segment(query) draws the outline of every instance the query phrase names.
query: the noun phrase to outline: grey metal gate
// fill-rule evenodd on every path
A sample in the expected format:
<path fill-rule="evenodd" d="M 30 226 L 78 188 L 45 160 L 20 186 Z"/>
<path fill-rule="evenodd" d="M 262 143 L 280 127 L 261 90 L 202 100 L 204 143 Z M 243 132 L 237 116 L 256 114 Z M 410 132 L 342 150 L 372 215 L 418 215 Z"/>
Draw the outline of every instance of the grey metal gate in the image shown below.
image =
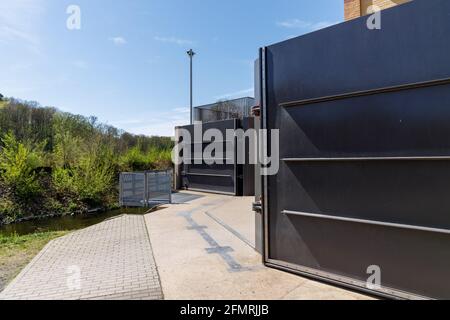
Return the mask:
<path fill-rule="evenodd" d="M 210 192 L 232 195 L 238 195 L 238 167 L 234 164 L 227 164 L 227 158 L 231 156 L 236 160 L 236 152 L 231 155 L 225 152 L 224 157 L 224 164 L 216 164 L 210 165 L 205 163 L 205 159 L 202 159 L 202 164 L 191 164 L 187 163 L 183 164 L 183 168 L 181 173 L 182 177 L 182 187 L 193 191 Z M 230 129 L 234 130 L 238 128 L 239 119 L 228 120 L 205 123 L 202 126 L 203 133 L 210 129 L 215 129 L 220 131 L 225 138 L 226 136 L 226 130 Z M 223 141 L 224 151 L 231 149 L 236 150 L 236 146 L 235 139 L 228 141 Z M 202 144 L 202 151 L 211 141 L 199 142 L 191 141 L 193 155 L 196 142 Z M 192 137 L 194 137 L 194 126 L 180 127 L 189 131 Z M 194 155 L 192 161 L 196 160 Z"/>
<path fill-rule="evenodd" d="M 250 143 L 248 139 L 238 141 L 237 137 L 227 138 L 226 130 L 233 130 L 233 134 L 238 129 L 248 130 L 254 128 L 254 119 L 250 117 L 245 117 L 242 119 L 225 120 L 205 123 L 202 124 L 202 134 L 211 129 L 220 131 L 225 140 L 218 143 L 223 144 L 224 155 L 222 163 L 208 164 L 204 158 L 200 159 L 202 163 L 193 163 L 199 155 L 195 155 L 194 149 L 196 144 L 202 144 L 202 152 L 213 141 L 191 141 L 192 163 L 183 163 L 181 170 L 181 184 L 184 189 L 196 191 L 238 196 L 250 196 L 254 195 L 254 165 L 249 158 Z M 245 164 L 238 164 L 237 157 L 238 156 L 237 147 L 238 143 L 242 143 L 244 147 L 245 157 Z M 194 138 L 194 126 L 179 127 L 176 129 L 186 129 Z M 231 158 L 233 163 L 228 163 Z"/>
<path fill-rule="evenodd" d="M 417 0 L 408 4 L 384 11 L 382 15 L 382 30 L 369 30 L 366 26 L 367 18 L 362 18 L 264 48 L 261 52 L 261 75 L 263 128 L 280 129 L 280 170 L 277 176 L 263 177 L 264 197 L 265 262 L 269 266 L 390 297 L 450 299 L 450 3 L 446 0 Z M 380 270 L 380 286 L 367 281 L 374 270 Z"/>
<path fill-rule="evenodd" d="M 172 203 L 172 171 L 147 171 L 149 172 L 135 173 L 121 173 L 119 186 L 120 190 L 120 205 L 128 207 L 151 207 L 158 204 Z"/>

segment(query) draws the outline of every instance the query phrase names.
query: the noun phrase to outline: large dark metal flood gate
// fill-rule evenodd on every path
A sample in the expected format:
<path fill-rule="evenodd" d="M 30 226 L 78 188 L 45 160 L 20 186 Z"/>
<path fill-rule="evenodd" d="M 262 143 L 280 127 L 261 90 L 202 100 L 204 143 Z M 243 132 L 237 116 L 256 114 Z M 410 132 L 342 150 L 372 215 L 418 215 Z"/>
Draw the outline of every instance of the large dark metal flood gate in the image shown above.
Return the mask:
<path fill-rule="evenodd" d="M 450 298 L 450 1 L 446 0 L 417 0 L 408 4 L 384 11 L 382 15 L 382 30 L 368 30 L 365 17 L 265 48 L 261 52 L 263 127 L 270 129 L 280 129 L 280 170 L 277 176 L 264 177 L 265 260 L 268 265 L 387 296 L 406 298 Z M 373 265 L 381 269 L 381 288 L 367 287 Z"/>

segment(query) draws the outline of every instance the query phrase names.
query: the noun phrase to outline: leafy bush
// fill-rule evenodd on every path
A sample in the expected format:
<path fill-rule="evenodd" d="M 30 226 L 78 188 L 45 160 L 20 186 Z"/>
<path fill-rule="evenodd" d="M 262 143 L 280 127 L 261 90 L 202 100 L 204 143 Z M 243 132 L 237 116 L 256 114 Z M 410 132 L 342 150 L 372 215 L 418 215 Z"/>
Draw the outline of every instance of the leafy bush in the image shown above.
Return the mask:
<path fill-rule="evenodd" d="M 152 149 L 146 153 L 142 152 L 139 147 L 134 147 L 129 150 L 125 155 L 120 158 L 120 169 L 123 171 L 127 171 L 131 172 L 135 171 L 158 170 L 163 170 L 168 169 L 172 166 L 171 149 Z"/>
<path fill-rule="evenodd" d="M 88 156 L 80 160 L 80 165 L 72 171 L 74 184 L 77 192 L 81 199 L 84 201 L 96 203 L 100 203 L 103 195 L 104 195 L 113 187 L 114 172 L 109 163 Z"/>
<path fill-rule="evenodd" d="M 140 171 L 147 170 L 149 165 L 149 162 L 138 146 L 137 146 L 128 150 L 120 159 L 120 166 L 123 171 Z"/>
<path fill-rule="evenodd" d="M 42 145 L 38 146 L 19 142 L 12 133 L 7 133 L 1 140 L 3 146 L 0 152 L 0 163 L 1 179 L 5 185 L 13 189 L 14 193 L 22 200 L 29 200 L 38 195 L 41 191 L 40 185 L 35 170 L 43 165 L 43 160 Z"/>
<path fill-rule="evenodd" d="M 0 223 L 9 223 L 16 220 L 22 216 L 22 212 L 21 211 L 13 201 L 7 197 L 3 196 L 1 197 L 0 198 Z"/>
<path fill-rule="evenodd" d="M 81 152 L 81 146 L 83 142 L 80 138 L 75 136 L 69 131 L 64 131 L 63 126 L 55 125 L 54 147 L 53 150 L 53 162 L 56 167 L 69 167 L 77 164 L 78 159 Z"/>
<path fill-rule="evenodd" d="M 155 150 L 151 150 L 148 154 L 148 159 L 149 161 L 152 165 L 152 169 L 155 170 L 164 170 L 168 169 L 172 167 L 172 150 L 170 149 L 158 150 L 153 149 Z"/>
<path fill-rule="evenodd" d="M 53 186 L 55 189 L 59 194 L 67 194 L 65 193 L 75 194 L 76 192 L 76 188 L 72 174 L 70 169 L 58 168 L 57 168 L 53 170 L 52 174 L 52 178 Z"/>
<path fill-rule="evenodd" d="M 96 152 L 86 153 L 80 157 L 76 166 L 69 168 L 57 168 L 53 171 L 52 178 L 55 189 L 60 193 L 69 193 L 77 196 L 79 200 L 85 202 L 93 204 L 100 204 L 103 198 L 112 188 L 114 184 L 114 179 L 115 173 L 110 160 L 111 155 L 104 151 Z"/>

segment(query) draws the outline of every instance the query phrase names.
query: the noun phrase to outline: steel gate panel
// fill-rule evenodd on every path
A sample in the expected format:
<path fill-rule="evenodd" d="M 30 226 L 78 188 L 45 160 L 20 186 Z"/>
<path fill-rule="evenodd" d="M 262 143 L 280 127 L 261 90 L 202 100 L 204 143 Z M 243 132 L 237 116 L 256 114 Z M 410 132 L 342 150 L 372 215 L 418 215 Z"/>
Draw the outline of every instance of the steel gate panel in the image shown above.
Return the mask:
<path fill-rule="evenodd" d="M 201 125 L 203 131 L 202 136 L 208 129 L 214 129 L 220 131 L 224 137 L 224 141 L 218 141 L 223 144 L 224 156 L 223 163 L 207 164 L 203 159 L 202 163 L 183 164 L 181 171 L 181 184 L 186 189 L 197 191 L 239 196 L 253 196 L 255 192 L 254 187 L 254 164 L 255 160 L 250 161 L 250 139 L 239 140 L 234 135 L 236 129 L 241 129 L 245 132 L 254 128 L 254 122 L 253 118 L 236 119 L 204 123 Z M 244 150 L 245 154 L 245 164 L 237 163 L 238 144 L 245 146 Z M 191 142 L 192 160 L 196 159 L 194 148 L 197 144 L 202 144 L 202 152 L 212 141 Z M 177 127 L 177 129 L 186 129 L 194 138 L 194 126 Z M 227 130 L 233 130 L 233 138 L 227 137 Z M 229 155 L 226 150 L 234 150 Z M 227 163 L 228 160 L 233 160 L 232 163 Z"/>
<path fill-rule="evenodd" d="M 208 192 L 232 195 L 239 195 L 239 190 L 238 185 L 239 181 L 238 172 L 238 166 L 236 163 L 236 143 L 234 138 L 233 141 L 222 141 L 225 151 L 223 164 L 206 164 L 203 158 L 201 164 L 182 164 L 183 169 L 181 173 L 182 177 L 182 186 L 186 189 L 196 191 Z M 202 124 L 203 133 L 210 129 L 215 129 L 220 131 L 225 139 L 227 129 L 236 130 L 239 126 L 239 119 L 219 121 Z M 202 143 L 202 151 L 210 142 L 196 142 L 192 141 L 191 148 L 192 148 L 193 160 L 195 160 L 194 151 L 194 145 L 197 143 Z M 194 140 L 194 126 L 179 127 L 188 131 Z M 231 155 L 235 164 L 227 164 L 226 161 Z M 231 147 L 234 151 L 232 155 L 226 153 L 227 147 Z"/>
<path fill-rule="evenodd" d="M 262 120 L 264 128 L 280 130 L 280 169 L 277 175 L 263 178 L 264 192 L 265 262 L 271 266 L 386 296 L 405 298 L 450 298 L 450 55 L 450 40 L 450 2 L 442 0 L 418 0 L 384 11 L 382 15 L 382 30 L 367 30 L 365 17 L 265 48 L 261 52 L 261 82 Z M 382 287 L 374 288 L 367 286 L 369 266 L 380 266 Z"/>
<path fill-rule="evenodd" d="M 171 203 L 172 199 L 172 178 L 173 176 L 172 171 L 152 171 L 146 173 L 147 177 L 147 203 L 151 205 L 155 204 L 164 203 Z"/>
<path fill-rule="evenodd" d="M 173 174 L 171 170 L 165 171 L 150 171 L 139 173 L 120 173 L 119 194 L 119 201 L 121 206 L 130 207 L 151 207 L 160 204 L 170 204 L 172 201 L 172 182 Z"/>
<path fill-rule="evenodd" d="M 146 207 L 146 182 L 145 173 L 122 173 L 120 176 L 120 206 L 139 207 Z"/>

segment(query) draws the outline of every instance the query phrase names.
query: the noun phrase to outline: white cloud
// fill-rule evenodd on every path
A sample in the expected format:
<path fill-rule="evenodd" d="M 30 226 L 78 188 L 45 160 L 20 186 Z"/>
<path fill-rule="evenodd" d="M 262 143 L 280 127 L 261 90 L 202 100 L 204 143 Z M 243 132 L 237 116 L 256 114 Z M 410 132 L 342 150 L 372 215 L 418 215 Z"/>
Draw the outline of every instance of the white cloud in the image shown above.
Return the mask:
<path fill-rule="evenodd" d="M 44 12 L 43 0 L 16 0 L 14 1 L 0 1 L 0 42 L 9 45 L 17 45 L 25 47 L 34 53 L 38 54 L 41 52 L 39 35 L 37 31 Z"/>
<path fill-rule="evenodd" d="M 286 20 L 281 22 L 277 22 L 277 25 L 281 27 L 288 28 L 306 28 L 310 26 L 310 23 L 302 20 L 296 19 L 292 19 L 290 20 Z"/>
<path fill-rule="evenodd" d="M 1 93 L 6 96 L 11 97 L 23 97 L 23 95 L 29 94 L 35 92 L 35 88 L 34 87 L 24 86 L 23 85 L 16 82 L 5 82 L 7 83 L 0 82 Z"/>
<path fill-rule="evenodd" d="M 290 19 L 281 22 L 277 22 L 277 26 L 290 29 L 306 29 L 312 31 L 322 29 L 329 26 L 336 24 L 337 22 L 322 21 L 318 22 L 314 22 L 306 21 L 298 19 Z"/>
<path fill-rule="evenodd" d="M 10 72 L 16 73 L 17 72 L 24 72 L 29 70 L 34 66 L 30 63 L 26 62 L 22 63 L 17 63 L 10 65 L 9 70 L 10 68 Z"/>
<path fill-rule="evenodd" d="M 111 122 L 112 125 L 122 129 L 133 134 L 141 135 L 154 136 L 161 136 L 174 137 L 175 127 L 187 125 L 189 122 L 189 115 L 185 116 L 172 117 L 167 115 L 155 115 L 157 116 L 148 117 L 147 120 L 140 120 L 134 119 L 119 121 L 115 121 Z"/>
<path fill-rule="evenodd" d="M 174 37 L 161 37 L 157 36 L 153 38 L 155 39 L 154 40 L 165 43 L 169 43 L 176 44 L 181 46 L 186 45 L 193 45 L 195 44 L 193 41 L 185 39 L 182 39 Z"/>
<path fill-rule="evenodd" d="M 136 118 L 122 119 L 115 121 L 111 121 L 111 125 L 119 128 L 131 133 L 139 135 L 156 136 L 161 136 L 174 137 L 175 127 L 189 125 L 190 112 L 189 108 L 181 107 L 172 109 L 166 112 L 152 113 L 143 115 L 142 118 Z"/>
<path fill-rule="evenodd" d="M 180 126 L 184 126 L 189 124 L 189 119 L 184 120 L 173 120 L 153 122 L 145 126 L 136 127 L 132 128 L 126 131 L 136 134 L 141 135 L 139 134 L 150 136 L 156 136 L 175 137 L 175 127 Z"/>
<path fill-rule="evenodd" d="M 141 125 L 145 123 L 144 120 L 140 119 L 128 119 L 124 120 L 113 121 L 110 123 L 114 126 L 118 126 L 117 127 L 125 125 L 135 125 L 139 124 Z"/>
<path fill-rule="evenodd" d="M 190 108 L 176 108 L 172 111 L 175 113 L 179 113 L 183 114 L 190 113 Z"/>
<path fill-rule="evenodd" d="M 110 37 L 109 40 L 113 42 L 116 46 L 121 46 L 127 44 L 127 40 L 124 37 L 120 36 L 116 36 L 118 37 Z"/>
<path fill-rule="evenodd" d="M 246 67 L 249 67 L 253 69 L 255 65 L 255 60 L 253 59 L 235 59 L 236 63 L 243 65 Z"/>
<path fill-rule="evenodd" d="M 156 56 L 146 59 L 146 61 L 145 62 L 152 65 L 154 64 L 158 64 L 161 60 L 161 56 Z"/>
<path fill-rule="evenodd" d="M 245 96 L 249 96 L 249 95 L 253 96 L 254 92 L 254 88 L 250 88 L 248 89 L 242 90 L 226 94 L 224 94 L 220 96 L 216 96 L 215 99 L 218 100 L 222 100 L 236 98 Z"/>
<path fill-rule="evenodd" d="M 338 22 L 334 22 L 322 21 L 320 22 L 314 23 L 311 25 L 311 29 L 314 30 L 318 30 L 332 26 L 336 24 L 338 24 Z"/>
<path fill-rule="evenodd" d="M 73 61 L 72 64 L 74 66 L 77 68 L 82 69 L 87 69 L 88 67 L 88 63 L 86 61 L 80 60 L 75 60 L 77 61 Z"/>

